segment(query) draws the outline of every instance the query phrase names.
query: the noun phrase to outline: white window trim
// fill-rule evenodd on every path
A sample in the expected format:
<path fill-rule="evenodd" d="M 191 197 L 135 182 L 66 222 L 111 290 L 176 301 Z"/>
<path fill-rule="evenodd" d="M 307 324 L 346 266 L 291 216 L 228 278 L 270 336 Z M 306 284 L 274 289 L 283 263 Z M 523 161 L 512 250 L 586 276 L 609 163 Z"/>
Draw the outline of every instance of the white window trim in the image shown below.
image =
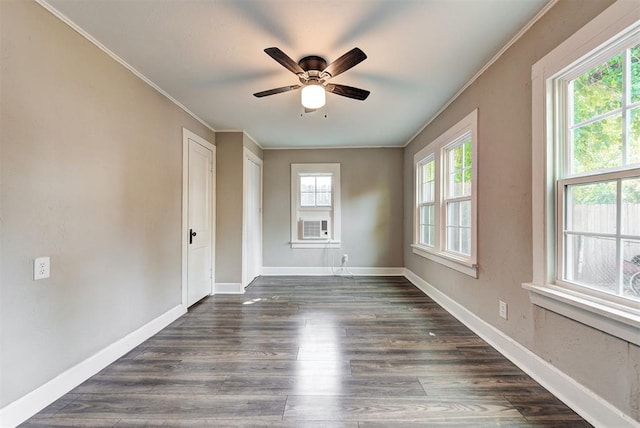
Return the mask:
<path fill-rule="evenodd" d="M 535 64 L 532 68 L 532 207 L 533 281 L 522 286 L 529 291 L 532 303 L 640 346 L 640 310 L 631 306 L 621 305 L 611 300 L 600 298 L 571 289 L 555 285 L 555 243 L 556 229 L 554 159 L 554 145 L 548 143 L 554 139 L 553 118 L 551 114 L 553 95 L 552 79 L 574 66 L 593 51 L 605 47 L 614 39 L 618 39 L 622 32 L 633 31 L 640 27 L 640 2 L 617 1 Z"/>
<path fill-rule="evenodd" d="M 308 249 L 341 248 L 341 215 L 340 172 L 340 163 L 303 163 L 293 164 L 292 162 L 291 167 L 291 235 L 290 248 L 299 249 Z M 299 197 L 299 181 L 298 177 L 302 174 L 330 174 L 332 177 L 332 207 L 301 207 Z M 315 240 L 311 241 L 298 239 L 298 219 L 304 211 L 311 212 L 323 212 L 325 211 L 330 213 L 330 238 L 323 240 Z"/>
<path fill-rule="evenodd" d="M 476 109 L 436 139 L 414 155 L 413 169 L 414 179 L 413 239 L 412 252 L 417 255 L 428 259 L 473 277 L 478 278 L 477 253 L 477 195 L 478 135 L 477 126 L 478 110 Z M 471 255 L 467 257 L 444 249 L 446 229 L 444 201 L 443 193 L 445 188 L 443 161 L 444 152 L 463 135 L 471 132 L 472 146 L 471 210 Z M 422 161 L 430 156 L 434 157 L 436 178 L 435 193 L 436 216 L 435 223 L 436 234 L 435 247 L 419 244 L 419 217 L 418 213 L 419 199 L 418 192 L 420 188 L 418 181 L 419 176 L 417 167 Z"/>

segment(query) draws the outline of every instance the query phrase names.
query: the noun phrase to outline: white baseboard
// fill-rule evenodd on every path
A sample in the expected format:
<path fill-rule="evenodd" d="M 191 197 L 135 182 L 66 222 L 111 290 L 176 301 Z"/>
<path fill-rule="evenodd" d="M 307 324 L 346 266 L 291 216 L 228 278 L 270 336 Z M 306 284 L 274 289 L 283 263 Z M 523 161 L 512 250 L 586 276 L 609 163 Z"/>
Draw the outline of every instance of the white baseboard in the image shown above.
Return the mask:
<path fill-rule="evenodd" d="M 214 295 L 223 294 L 244 294 L 245 290 L 241 283 L 215 283 L 214 288 Z"/>
<path fill-rule="evenodd" d="M 399 267 L 348 267 L 344 269 L 327 267 L 262 267 L 262 275 L 267 276 L 329 276 L 333 275 L 374 276 L 403 276 L 406 269 Z"/>
<path fill-rule="evenodd" d="M 186 313 L 186 307 L 178 305 L 119 340 L 113 343 L 85 360 L 70 368 L 28 394 L 0 409 L 0 427 L 13 427 L 25 421 L 56 400 L 127 353 Z"/>
<path fill-rule="evenodd" d="M 571 408 L 591 424 L 597 427 L 639 427 L 638 422 L 566 374 L 502 332 L 480 318 L 409 270 L 405 269 L 405 277 L 417 287 L 492 346 L 512 362 Z"/>

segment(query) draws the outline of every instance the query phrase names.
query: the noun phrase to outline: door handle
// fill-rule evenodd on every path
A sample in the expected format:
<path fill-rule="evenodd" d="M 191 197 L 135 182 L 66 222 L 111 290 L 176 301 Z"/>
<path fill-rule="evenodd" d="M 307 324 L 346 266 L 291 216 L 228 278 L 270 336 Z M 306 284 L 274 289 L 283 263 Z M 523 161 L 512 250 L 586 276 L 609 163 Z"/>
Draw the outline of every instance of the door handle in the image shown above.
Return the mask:
<path fill-rule="evenodd" d="M 197 235 L 195 231 L 192 230 L 194 229 L 190 229 L 189 236 L 189 242 L 191 245 L 193 241 L 193 237 L 195 237 Z"/>

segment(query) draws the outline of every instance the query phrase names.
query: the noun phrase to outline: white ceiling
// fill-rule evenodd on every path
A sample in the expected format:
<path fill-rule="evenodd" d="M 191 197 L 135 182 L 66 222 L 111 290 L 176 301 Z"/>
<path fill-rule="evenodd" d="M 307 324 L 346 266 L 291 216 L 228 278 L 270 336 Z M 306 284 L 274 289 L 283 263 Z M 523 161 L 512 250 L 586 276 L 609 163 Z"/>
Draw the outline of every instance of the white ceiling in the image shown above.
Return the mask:
<path fill-rule="evenodd" d="M 497 53 L 547 4 L 548 0 L 158 0 L 47 0 L 48 4 L 123 60 L 217 131 L 243 130 L 265 148 L 359 146 L 403 146 Z M 307 55 L 319 55 L 331 62 L 355 46 L 361 48 L 369 56 L 366 60 L 330 81 L 371 90 L 368 100 L 358 101 L 328 93 L 325 108 L 311 114 L 302 114 L 299 90 L 257 99 L 251 94 L 268 89 L 298 83 L 297 77 L 264 53 L 263 48 L 277 46 L 296 61 Z"/>

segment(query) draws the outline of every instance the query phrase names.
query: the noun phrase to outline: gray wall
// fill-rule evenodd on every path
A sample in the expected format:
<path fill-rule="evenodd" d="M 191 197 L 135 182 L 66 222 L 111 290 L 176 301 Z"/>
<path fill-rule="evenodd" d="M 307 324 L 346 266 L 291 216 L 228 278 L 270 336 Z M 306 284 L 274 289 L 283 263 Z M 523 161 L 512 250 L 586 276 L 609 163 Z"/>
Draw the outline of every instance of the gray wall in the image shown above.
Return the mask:
<path fill-rule="evenodd" d="M 214 134 L 34 2 L 1 0 L 0 7 L 2 55 L 0 140 L 2 157 L 0 163 L 1 194 L 0 317 L 1 332 L 0 355 L 0 408 L 6 405 L 181 303 L 181 239 L 182 126 L 213 142 Z M 51 279 L 32 281 L 32 258 L 39 256 L 51 256 Z"/>
<path fill-rule="evenodd" d="M 319 150 L 264 150 L 264 173 L 263 255 L 264 267 L 328 267 L 333 253 L 335 266 L 340 266 L 340 258 L 343 253 L 349 253 L 349 266 L 360 267 L 403 267 L 402 240 L 403 215 L 402 202 L 402 149 L 323 149 Z M 292 163 L 341 163 L 341 194 L 342 248 L 338 250 L 305 249 L 291 249 L 290 244 L 290 180 Z"/>
<path fill-rule="evenodd" d="M 247 148 L 259 157 L 263 158 L 263 150 L 243 132 L 218 132 L 217 136 L 216 157 L 216 197 L 217 201 L 216 232 L 216 266 L 215 283 L 240 283 L 242 279 L 242 239 L 243 217 L 243 175 L 244 161 L 243 148 Z"/>
<path fill-rule="evenodd" d="M 217 135 L 216 148 L 216 264 L 215 283 L 240 283 L 242 275 L 242 236 L 243 184 L 243 132 L 219 132 Z"/>
<path fill-rule="evenodd" d="M 638 368 L 640 349 L 636 346 L 532 305 L 526 292 L 520 284 L 532 280 L 531 190 L 531 65 L 607 7 L 611 1 L 560 1 L 547 14 L 441 114 L 406 148 L 404 159 L 404 240 L 405 264 L 409 269 L 477 315 L 531 350 L 636 419 L 640 419 L 640 379 Z M 475 108 L 479 108 L 478 249 L 479 275 L 478 281 L 411 253 L 412 234 L 413 155 Z M 510 315 L 508 322 L 498 318 L 498 298 L 508 302 Z"/>

